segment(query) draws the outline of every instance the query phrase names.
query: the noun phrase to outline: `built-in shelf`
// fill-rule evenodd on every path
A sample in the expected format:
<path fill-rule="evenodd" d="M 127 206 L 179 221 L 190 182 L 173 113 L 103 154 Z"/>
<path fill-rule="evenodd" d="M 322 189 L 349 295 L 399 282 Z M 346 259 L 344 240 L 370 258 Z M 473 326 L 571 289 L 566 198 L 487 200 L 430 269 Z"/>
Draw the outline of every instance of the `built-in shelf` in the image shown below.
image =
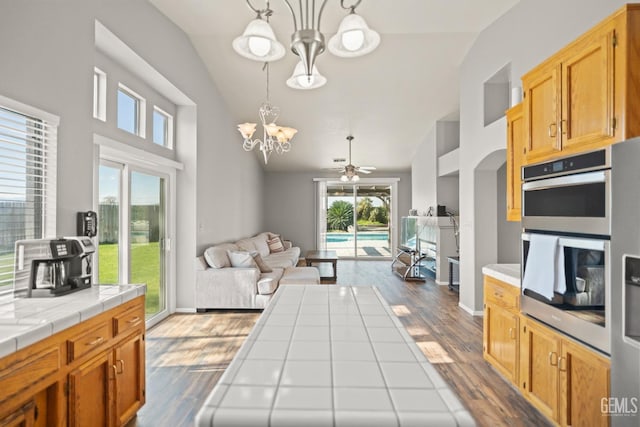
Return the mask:
<path fill-rule="evenodd" d="M 505 112 L 509 107 L 511 87 L 510 77 L 511 71 L 510 63 L 499 70 L 492 76 L 484 82 L 483 88 L 484 94 L 484 127 L 505 116 Z"/>

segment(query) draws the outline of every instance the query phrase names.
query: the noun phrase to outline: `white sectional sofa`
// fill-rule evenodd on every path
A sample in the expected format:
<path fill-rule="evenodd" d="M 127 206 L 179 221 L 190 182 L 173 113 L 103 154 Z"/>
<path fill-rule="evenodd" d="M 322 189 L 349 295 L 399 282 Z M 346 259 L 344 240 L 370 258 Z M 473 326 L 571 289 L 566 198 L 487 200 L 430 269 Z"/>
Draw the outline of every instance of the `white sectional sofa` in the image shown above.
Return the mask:
<path fill-rule="evenodd" d="M 313 267 L 296 267 L 300 254 L 300 248 L 294 246 L 288 241 L 283 241 L 284 252 L 272 252 L 267 241 L 277 235 L 266 231 L 250 238 L 245 238 L 232 243 L 222 243 L 207 248 L 202 256 L 196 257 L 196 308 L 200 311 L 208 309 L 260 309 L 265 307 L 281 282 L 288 284 L 320 284 L 319 272 Z M 258 266 L 244 267 L 233 267 L 227 251 L 257 253 L 272 272 L 262 272 Z"/>

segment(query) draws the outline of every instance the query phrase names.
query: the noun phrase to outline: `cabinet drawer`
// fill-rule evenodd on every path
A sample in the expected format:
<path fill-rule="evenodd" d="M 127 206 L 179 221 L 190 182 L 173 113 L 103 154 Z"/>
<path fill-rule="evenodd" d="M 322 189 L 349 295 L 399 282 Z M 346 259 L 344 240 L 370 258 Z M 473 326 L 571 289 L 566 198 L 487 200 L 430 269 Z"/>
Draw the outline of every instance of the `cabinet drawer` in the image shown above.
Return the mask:
<path fill-rule="evenodd" d="M 67 341 L 68 355 L 68 361 L 69 363 L 96 348 L 108 342 L 110 338 L 109 333 L 110 333 L 109 328 L 107 323 L 104 323 L 88 331 L 82 333 L 75 337 L 70 339 Z"/>
<path fill-rule="evenodd" d="M 504 284 L 496 280 L 489 277 L 485 277 L 484 296 L 486 301 L 495 303 L 505 308 L 510 309 L 519 310 L 519 288 L 506 284 Z"/>
<path fill-rule="evenodd" d="M 143 308 L 137 306 L 113 317 L 114 336 L 127 332 L 138 327 L 144 323 L 144 315 Z"/>
<path fill-rule="evenodd" d="M 41 380 L 50 375 L 58 371 L 60 367 L 60 351 L 58 347 L 53 347 L 34 355 L 31 355 L 21 360 L 16 361 L 4 369 L 0 370 L 0 388 L 3 402 L 18 393 L 35 385 Z"/>

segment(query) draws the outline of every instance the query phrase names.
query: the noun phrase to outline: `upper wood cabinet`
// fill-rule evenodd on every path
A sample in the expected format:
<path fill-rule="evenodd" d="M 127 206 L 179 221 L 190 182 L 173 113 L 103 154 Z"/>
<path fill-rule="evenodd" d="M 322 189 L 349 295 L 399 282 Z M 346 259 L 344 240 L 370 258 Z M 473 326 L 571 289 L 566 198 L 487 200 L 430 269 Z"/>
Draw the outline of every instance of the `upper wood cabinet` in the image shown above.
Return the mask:
<path fill-rule="evenodd" d="M 507 129 L 507 182 L 506 189 L 507 221 L 521 221 L 521 167 L 523 163 L 524 151 L 524 140 L 525 134 L 524 130 L 523 109 L 522 103 L 521 103 L 506 111 Z"/>
<path fill-rule="evenodd" d="M 622 8 L 556 54 L 523 76 L 526 163 L 532 163 L 594 149 L 640 135 L 640 90 L 638 66 L 640 62 L 640 5 L 630 4 Z"/>

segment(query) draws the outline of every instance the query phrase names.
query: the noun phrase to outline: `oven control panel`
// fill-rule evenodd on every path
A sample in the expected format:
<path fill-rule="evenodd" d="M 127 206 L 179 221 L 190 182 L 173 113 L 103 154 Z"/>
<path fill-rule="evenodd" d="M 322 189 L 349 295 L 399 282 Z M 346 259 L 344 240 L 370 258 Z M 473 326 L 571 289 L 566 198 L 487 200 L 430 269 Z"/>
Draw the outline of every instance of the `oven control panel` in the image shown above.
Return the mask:
<path fill-rule="evenodd" d="M 577 155 L 553 161 L 536 164 L 524 167 L 522 174 L 525 181 L 572 173 L 602 169 L 609 167 L 609 155 L 607 149 L 604 149 Z"/>

